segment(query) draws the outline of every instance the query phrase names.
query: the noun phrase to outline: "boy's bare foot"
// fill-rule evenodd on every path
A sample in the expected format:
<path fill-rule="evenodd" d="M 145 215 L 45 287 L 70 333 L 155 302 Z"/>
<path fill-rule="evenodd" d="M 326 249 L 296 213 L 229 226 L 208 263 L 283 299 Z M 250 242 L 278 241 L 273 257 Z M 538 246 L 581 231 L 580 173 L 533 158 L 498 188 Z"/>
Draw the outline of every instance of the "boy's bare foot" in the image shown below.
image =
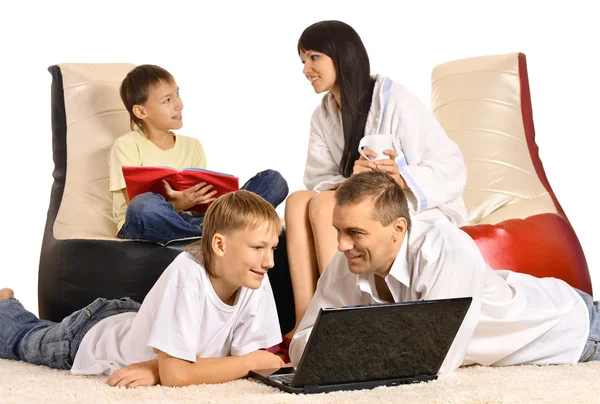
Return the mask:
<path fill-rule="evenodd" d="M 14 292 L 12 289 L 8 288 L 3 288 L 5 289 L 0 289 L 0 300 L 9 298 L 14 296 Z"/>

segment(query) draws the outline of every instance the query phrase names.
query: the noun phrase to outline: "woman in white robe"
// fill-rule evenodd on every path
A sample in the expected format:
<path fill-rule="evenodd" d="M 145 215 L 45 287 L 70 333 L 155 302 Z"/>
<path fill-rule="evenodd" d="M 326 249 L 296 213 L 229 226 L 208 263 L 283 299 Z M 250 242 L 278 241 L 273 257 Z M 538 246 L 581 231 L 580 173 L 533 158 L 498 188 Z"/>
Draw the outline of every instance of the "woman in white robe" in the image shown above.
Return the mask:
<path fill-rule="evenodd" d="M 368 55 L 360 38 L 353 28 L 341 21 L 321 21 L 306 28 L 298 41 L 298 52 L 304 66 L 303 73 L 317 93 L 325 93 L 321 103 L 313 113 L 304 179 L 307 190 L 294 193 L 287 198 L 285 213 L 288 255 L 294 298 L 297 327 L 310 302 L 320 275 L 337 249 L 336 231 L 332 224 L 333 190 L 349 176 L 367 170 L 383 170 L 393 176 L 406 193 L 412 215 L 418 215 L 420 220 L 448 220 L 460 226 L 466 221 L 467 212 L 462 197 L 466 181 L 466 169 L 460 149 L 446 134 L 432 112 L 404 87 L 381 75 L 371 75 Z M 393 149 L 385 152 L 390 159 L 372 161 L 359 154 L 359 142 L 364 136 L 393 135 Z M 363 149 L 364 155 L 375 157 L 374 151 Z M 293 336 L 295 328 L 287 336 Z"/>

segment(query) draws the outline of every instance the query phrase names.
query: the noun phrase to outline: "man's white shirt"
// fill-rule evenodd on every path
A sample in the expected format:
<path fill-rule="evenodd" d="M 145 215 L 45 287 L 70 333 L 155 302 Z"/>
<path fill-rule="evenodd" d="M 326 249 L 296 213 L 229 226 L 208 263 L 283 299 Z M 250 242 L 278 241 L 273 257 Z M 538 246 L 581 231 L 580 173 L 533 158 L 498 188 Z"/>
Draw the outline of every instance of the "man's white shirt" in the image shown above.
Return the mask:
<path fill-rule="evenodd" d="M 487 265 L 473 240 L 459 228 L 445 220 L 430 224 L 414 220 L 408 233 L 385 281 L 395 301 L 400 302 L 466 297 L 473 297 L 471 305 L 440 370 L 441 373 L 453 371 L 461 365 L 479 364 L 489 366 L 502 366 L 520 364 L 550 364 L 575 363 L 579 360 L 589 333 L 589 317 L 588 308 L 579 294 L 570 286 L 561 280 L 553 278 L 540 278 L 509 271 L 495 271 Z M 364 304 L 383 303 L 377 293 L 373 273 L 355 275 L 348 270 L 347 260 L 343 253 L 336 253 L 319 280 L 316 292 L 290 344 L 290 357 L 293 364 L 298 365 L 320 308 Z"/>

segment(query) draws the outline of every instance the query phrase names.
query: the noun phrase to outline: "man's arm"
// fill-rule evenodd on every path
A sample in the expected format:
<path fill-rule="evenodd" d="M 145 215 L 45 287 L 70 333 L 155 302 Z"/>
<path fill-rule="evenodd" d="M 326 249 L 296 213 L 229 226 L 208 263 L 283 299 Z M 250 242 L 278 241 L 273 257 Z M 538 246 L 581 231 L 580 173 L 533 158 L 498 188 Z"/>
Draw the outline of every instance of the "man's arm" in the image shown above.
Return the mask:
<path fill-rule="evenodd" d="M 159 350 L 158 353 L 158 367 L 161 384 L 166 386 L 179 387 L 197 384 L 206 384 L 221 383 L 241 378 L 247 375 L 250 370 L 269 369 L 279 369 L 284 363 L 280 357 L 269 352 L 260 350 L 241 356 L 230 356 L 218 358 L 197 358 L 195 363 L 189 362 L 169 355 Z"/>
<path fill-rule="evenodd" d="M 425 251 L 421 248 L 419 264 L 420 281 L 416 283 L 415 288 L 421 295 L 424 300 L 444 299 L 464 297 L 472 297 L 471 305 L 440 369 L 440 373 L 452 372 L 462 365 L 480 317 L 483 293 L 486 280 L 486 273 L 490 270 L 472 239 L 465 233 L 456 228 L 450 242 L 442 242 L 439 250 L 431 249 Z"/>

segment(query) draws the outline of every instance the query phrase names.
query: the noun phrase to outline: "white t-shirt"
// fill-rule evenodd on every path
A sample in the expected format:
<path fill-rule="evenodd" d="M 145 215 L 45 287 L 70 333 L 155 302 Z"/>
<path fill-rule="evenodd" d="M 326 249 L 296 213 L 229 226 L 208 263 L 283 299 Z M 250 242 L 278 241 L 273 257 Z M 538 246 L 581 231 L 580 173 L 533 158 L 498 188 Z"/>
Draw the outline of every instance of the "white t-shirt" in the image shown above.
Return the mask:
<path fill-rule="evenodd" d="M 502 366 L 522 364 L 572 364 L 579 360 L 589 333 L 589 314 L 587 306 L 579 294 L 564 281 L 553 278 L 537 278 L 530 275 L 508 271 L 496 271 L 487 265 L 473 240 L 464 232 L 445 219 L 432 224 L 413 220 L 411 230 L 406 237 L 385 281 L 395 301 L 400 302 L 467 297 L 473 298 L 470 308 L 440 369 L 441 373 L 453 371 L 461 365 L 480 364 L 486 366 Z M 319 280 L 316 292 L 290 344 L 290 359 L 295 365 L 299 362 L 311 332 L 320 308 L 364 304 L 381 303 L 376 287 L 373 273 L 356 275 L 350 272 L 344 254 L 338 253 L 332 259 Z"/>
<path fill-rule="evenodd" d="M 201 262 L 188 253 L 184 251 L 168 266 L 146 297 L 138 313 L 124 313 L 106 318 L 91 328 L 84 337 L 76 354 L 71 373 L 76 374 L 109 374 L 124 366 L 157 358 L 154 348 L 181 359 L 195 363 L 196 357 L 209 358 L 243 355 L 262 348 L 268 348 L 281 342 L 281 334 L 276 307 L 270 283 L 267 276 L 257 290 L 240 287 L 233 306 L 227 305 L 219 299 Z"/>

